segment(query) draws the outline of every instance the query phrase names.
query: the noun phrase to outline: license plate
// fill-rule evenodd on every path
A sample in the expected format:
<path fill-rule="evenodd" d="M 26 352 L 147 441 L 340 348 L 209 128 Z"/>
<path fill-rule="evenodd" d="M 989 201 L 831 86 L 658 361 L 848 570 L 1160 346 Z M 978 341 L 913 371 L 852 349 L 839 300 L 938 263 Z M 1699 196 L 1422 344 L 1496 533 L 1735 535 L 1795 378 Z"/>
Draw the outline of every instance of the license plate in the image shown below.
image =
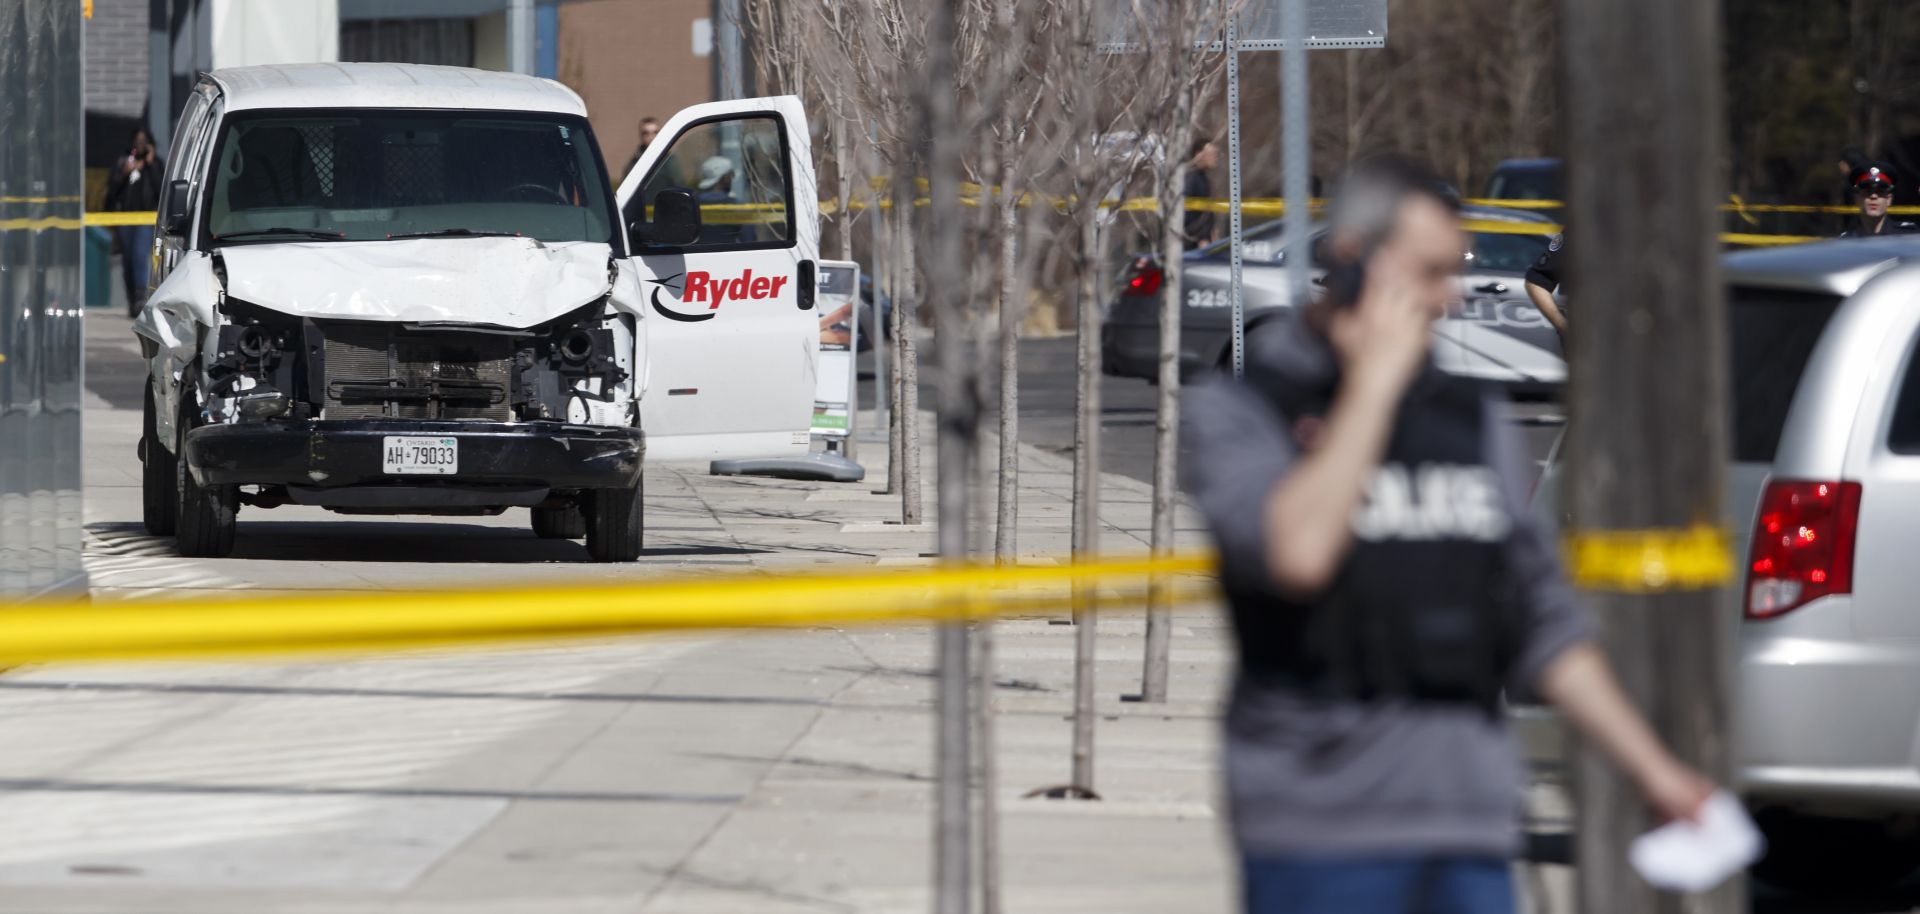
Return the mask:
<path fill-rule="evenodd" d="M 383 473 L 395 475 L 452 475 L 458 473 L 458 440 L 453 438 L 398 436 L 383 436 Z"/>

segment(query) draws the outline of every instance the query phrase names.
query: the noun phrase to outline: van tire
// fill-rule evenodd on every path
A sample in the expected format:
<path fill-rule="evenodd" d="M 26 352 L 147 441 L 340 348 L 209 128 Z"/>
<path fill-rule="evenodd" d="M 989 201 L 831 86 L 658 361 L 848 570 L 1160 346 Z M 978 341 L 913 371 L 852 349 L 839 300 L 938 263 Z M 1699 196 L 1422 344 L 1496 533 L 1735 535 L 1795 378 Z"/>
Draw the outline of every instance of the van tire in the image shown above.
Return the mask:
<path fill-rule="evenodd" d="M 157 412 L 151 384 L 145 390 L 143 406 L 143 436 L 139 447 L 142 464 L 142 522 L 147 533 L 154 536 L 172 536 L 175 532 L 178 495 L 174 455 L 161 445 L 157 432 Z"/>
<path fill-rule="evenodd" d="M 587 536 L 587 521 L 582 507 L 578 502 L 561 508 L 532 508 L 532 529 L 537 536 L 544 539 L 561 539 L 576 540 Z"/>
<path fill-rule="evenodd" d="M 585 534 L 586 547 L 593 561 L 607 563 L 623 563 L 636 561 L 642 552 L 643 516 L 643 483 L 637 481 L 629 488 L 592 490 L 587 496 L 585 510 L 586 529 Z"/>
<path fill-rule="evenodd" d="M 185 454 L 185 439 L 189 424 L 184 416 L 176 425 L 175 477 L 178 494 L 175 536 L 177 553 L 184 557 L 225 557 L 231 553 L 235 538 L 238 503 L 237 487 L 229 485 L 202 486 L 193 479 Z"/>

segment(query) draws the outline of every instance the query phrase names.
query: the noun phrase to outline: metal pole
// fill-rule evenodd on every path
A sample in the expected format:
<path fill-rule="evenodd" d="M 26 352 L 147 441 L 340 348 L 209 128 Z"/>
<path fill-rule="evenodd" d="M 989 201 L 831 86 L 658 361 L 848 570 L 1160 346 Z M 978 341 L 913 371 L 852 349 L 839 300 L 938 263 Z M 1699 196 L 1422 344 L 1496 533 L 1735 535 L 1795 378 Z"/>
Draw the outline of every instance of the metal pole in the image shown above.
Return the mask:
<path fill-rule="evenodd" d="M 1283 86 L 1282 93 L 1285 216 L 1287 247 L 1285 258 L 1290 301 L 1303 306 L 1310 298 L 1309 239 L 1311 228 L 1309 188 L 1311 168 L 1309 71 L 1307 42 L 1308 26 L 1308 0 L 1283 0 L 1283 28 L 1285 43 L 1282 53 Z"/>
<path fill-rule="evenodd" d="M 534 0 L 510 0 L 507 19 L 507 32 L 509 68 L 513 73 L 530 75 L 534 73 L 535 65 L 536 29 L 534 9 Z"/>
<path fill-rule="evenodd" d="M 1242 159 L 1241 138 L 1238 18 L 1237 13 L 1228 20 L 1225 43 L 1227 82 L 1230 207 L 1230 290 L 1233 370 L 1236 378 L 1244 376 L 1244 341 L 1245 321 L 1243 287 Z"/>

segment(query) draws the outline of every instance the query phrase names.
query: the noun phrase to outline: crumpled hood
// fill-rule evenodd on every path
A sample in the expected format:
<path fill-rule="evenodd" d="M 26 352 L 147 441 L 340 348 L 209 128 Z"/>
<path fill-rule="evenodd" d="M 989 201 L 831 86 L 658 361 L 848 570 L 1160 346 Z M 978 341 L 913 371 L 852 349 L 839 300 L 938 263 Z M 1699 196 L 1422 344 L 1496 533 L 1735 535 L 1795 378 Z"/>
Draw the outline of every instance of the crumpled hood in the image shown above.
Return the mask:
<path fill-rule="evenodd" d="M 484 324 L 516 329 L 531 327 L 581 307 L 609 291 L 608 245 L 595 242 L 544 243 L 528 238 L 482 237 L 360 242 L 318 242 L 236 245 L 221 249 L 230 297 L 300 317 L 432 323 L 445 322 Z"/>

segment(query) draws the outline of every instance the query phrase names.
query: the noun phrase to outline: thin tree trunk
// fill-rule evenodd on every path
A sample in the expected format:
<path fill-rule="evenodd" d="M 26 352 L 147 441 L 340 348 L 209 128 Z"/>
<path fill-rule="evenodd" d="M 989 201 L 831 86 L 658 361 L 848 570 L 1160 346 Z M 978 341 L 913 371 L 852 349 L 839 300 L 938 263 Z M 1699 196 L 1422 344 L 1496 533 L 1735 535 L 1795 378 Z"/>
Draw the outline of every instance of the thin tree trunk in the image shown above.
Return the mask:
<path fill-rule="evenodd" d="M 1082 263 L 1078 292 L 1078 387 L 1075 436 L 1073 538 L 1076 561 L 1092 560 L 1099 549 L 1101 374 L 1099 283 L 1105 276 L 1104 234 L 1098 209 L 1089 212 L 1081 229 Z M 1075 593 L 1075 663 L 1071 785 L 1087 796 L 1094 791 L 1094 706 L 1096 634 L 1096 606 L 1092 586 L 1077 586 Z"/>
<path fill-rule="evenodd" d="M 1003 170 L 1003 189 L 999 197 L 1001 243 L 999 253 L 1000 270 L 998 319 L 999 339 L 999 469 L 995 545 L 995 557 L 1004 564 L 1014 561 L 1017 555 L 1018 493 L 1019 468 L 1018 451 L 1019 417 L 1019 346 L 1024 309 L 1019 274 L 1018 198 Z"/>
<path fill-rule="evenodd" d="M 918 267 L 914 231 L 914 187 L 910 169 L 905 179 L 895 181 L 895 198 L 897 245 L 897 284 L 900 296 L 893 302 L 898 319 L 895 347 L 898 365 L 897 419 L 900 435 L 902 523 L 915 526 L 923 522 L 921 455 L 919 436 L 918 363 L 916 329 L 918 325 L 916 280 Z"/>
<path fill-rule="evenodd" d="M 969 532 L 971 479 L 979 432 L 978 365 L 970 349 L 973 302 L 969 299 L 959 195 L 963 137 L 956 81 L 957 0 L 933 0 L 929 30 L 923 114 L 931 141 L 928 168 L 931 201 L 927 221 L 927 290 L 937 326 L 935 340 L 938 354 L 937 489 L 938 552 L 947 561 L 965 560 L 971 552 Z M 968 706 L 976 684 L 969 672 L 973 625 L 948 621 L 937 628 L 939 720 L 937 724 L 935 914 L 972 914 L 972 787 L 974 756 L 969 744 L 975 722 Z M 916 444 L 911 425 L 908 432 L 905 520 L 918 522 Z M 912 392 L 914 366 L 909 359 L 906 391 Z"/>
<path fill-rule="evenodd" d="M 846 135 L 851 122 L 843 117 L 832 121 L 836 170 L 836 184 L 839 194 L 837 217 L 838 257 L 845 262 L 854 260 L 852 203 L 855 195 L 851 186 L 850 144 Z M 869 328 L 867 332 L 875 332 L 879 328 Z M 860 292 L 856 288 L 855 293 L 856 301 Z"/>
<path fill-rule="evenodd" d="M 1184 192 L 1189 163 L 1180 161 L 1162 181 L 1159 197 L 1161 268 L 1163 272 L 1159 316 L 1160 341 L 1154 463 L 1150 520 L 1150 548 L 1155 555 L 1165 555 L 1173 550 L 1181 373 L 1182 265 L 1184 261 Z M 1149 586 L 1141 696 L 1145 702 L 1165 702 L 1168 692 L 1171 616 L 1169 580 L 1156 576 Z M 1181 55 L 1171 67 L 1171 91 L 1176 93 L 1168 135 L 1173 149 L 1185 149 L 1192 139 L 1195 96 L 1201 87 L 1194 85 L 1192 55 Z M 1230 67 L 1238 62 L 1230 57 Z"/>
<path fill-rule="evenodd" d="M 891 209 L 879 206 L 880 200 L 876 194 L 877 228 L 875 234 L 876 247 L 883 245 L 886 253 L 883 275 L 887 300 L 890 304 L 885 317 L 888 342 L 884 357 L 886 365 L 879 395 L 887 404 L 887 427 L 889 462 L 885 494 L 896 495 L 903 491 L 902 477 L 905 463 L 903 458 L 904 436 L 901 431 L 899 386 L 900 370 L 899 340 L 901 336 L 900 303 L 900 287 L 901 255 L 898 236 L 895 230 L 897 219 Z"/>

